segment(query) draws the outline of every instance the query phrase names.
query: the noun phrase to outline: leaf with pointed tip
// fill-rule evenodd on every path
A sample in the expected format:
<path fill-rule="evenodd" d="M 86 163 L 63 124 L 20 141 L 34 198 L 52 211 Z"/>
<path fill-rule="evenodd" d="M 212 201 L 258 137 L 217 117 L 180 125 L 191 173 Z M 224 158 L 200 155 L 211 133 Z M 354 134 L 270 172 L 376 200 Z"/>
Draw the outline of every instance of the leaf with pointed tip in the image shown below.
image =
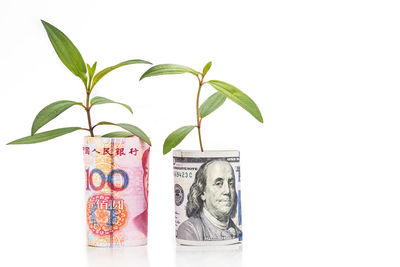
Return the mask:
<path fill-rule="evenodd" d="M 65 66 L 75 75 L 81 78 L 81 79 L 87 85 L 86 67 L 85 63 L 79 51 L 68 37 L 62 32 L 58 29 L 52 25 L 45 21 L 41 20 L 43 25 L 54 48 L 58 56 Z"/>
<path fill-rule="evenodd" d="M 74 105 L 81 105 L 82 103 L 66 100 L 60 100 L 62 101 L 57 101 L 48 105 L 39 112 L 35 118 L 33 124 L 32 123 L 31 134 L 33 135 L 43 126 L 69 108 Z"/>
<path fill-rule="evenodd" d="M 200 106 L 199 111 L 199 116 L 202 118 L 206 117 L 208 115 L 213 112 L 217 109 L 225 102 L 226 98 L 224 95 L 219 92 L 216 92 L 204 101 L 202 105 Z"/>
<path fill-rule="evenodd" d="M 86 64 L 89 76 L 89 81 L 91 78 L 91 68 L 89 64 Z"/>
<path fill-rule="evenodd" d="M 104 121 L 97 123 L 97 125 L 115 125 L 115 124 L 110 122 Z"/>
<path fill-rule="evenodd" d="M 176 74 L 191 73 L 197 76 L 197 75 L 202 74 L 188 67 L 182 65 L 170 64 L 161 64 L 152 67 L 145 72 L 141 77 L 140 80 L 141 80 L 147 77 L 163 75 Z"/>
<path fill-rule="evenodd" d="M 114 131 L 116 132 L 111 132 L 104 135 L 101 137 L 129 137 L 133 136 L 133 134 L 129 132 L 121 131 Z"/>
<path fill-rule="evenodd" d="M 254 101 L 248 96 L 240 90 L 234 86 L 228 83 L 216 80 L 211 80 L 206 83 L 208 83 L 214 87 L 214 88 L 225 96 L 233 101 L 247 111 L 256 118 L 259 122 L 263 122 L 263 119 L 260 111 L 258 107 Z"/>
<path fill-rule="evenodd" d="M 124 123 L 118 123 L 116 125 L 130 132 L 134 135 L 138 137 L 151 146 L 151 142 L 149 138 L 141 129 L 136 126 L 130 124 Z"/>
<path fill-rule="evenodd" d="M 133 134 L 133 135 L 138 137 L 151 146 L 151 143 L 149 138 L 141 129 L 136 126 L 130 124 L 124 123 L 114 123 L 103 121 L 101 122 L 100 122 L 96 125 L 111 125 L 118 126 L 128 131 Z"/>
<path fill-rule="evenodd" d="M 91 68 L 89 64 L 87 64 L 87 65 L 89 77 L 89 79 L 91 82 L 94 75 L 96 69 L 97 63 L 96 61 L 92 66 Z"/>
<path fill-rule="evenodd" d="M 211 61 L 209 62 L 204 66 L 203 71 L 203 76 L 205 76 L 208 72 L 211 67 L 212 63 Z"/>
<path fill-rule="evenodd" d="M 95 75 L 93 79 L 93 82 L 92 89 L 98 81 L 108 73 L 115 69 L 116 69 L 120 67 L 132 64 L 152 64 L 150 62 L 138 59 L 133 59 L 135 60 L 130 60 L 122 62 L 118 64 L 104 69 L 99 72 Z"/>
<path fill-rule="evenodd" d="M 75 131 L 78 130 L 83 129 L 79 127 L 68 127 L 66 128 L 61 128 L 48 131 L 35 134 L 36 135 L 29 136 L 15 140 L 7 144 L 7 145 L 14 144 L 30 144 L 42 142 L 61 136 Z"/>
<path fill-rule="evenodd" d="M 164 155 L 171 151 L 171 149 L 177 146 L 196 126 L 191 125 L 189 126 L 184 126 L 178 129 L 173 132 L 165 139 L 163 147 L 163 153 Z"/>
<path fill-rule="evenodd" d="M 101 104 L 112 103 L 118 104 L 123 106 L 127 109 L 132 113 L 134 113 L 129 105 L 118 102 L 116 102 L 112 100 L 102 97 L 98 96 L 91 98 L 90 102 L 92 106 L 95 105 Z"/>

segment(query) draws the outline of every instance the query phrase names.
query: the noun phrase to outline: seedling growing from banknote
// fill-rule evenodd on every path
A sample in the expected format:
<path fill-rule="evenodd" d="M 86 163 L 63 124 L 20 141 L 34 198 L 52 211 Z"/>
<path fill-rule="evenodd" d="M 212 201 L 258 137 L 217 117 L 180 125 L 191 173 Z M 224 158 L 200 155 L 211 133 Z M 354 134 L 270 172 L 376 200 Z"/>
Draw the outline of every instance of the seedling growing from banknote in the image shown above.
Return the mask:
<path fill-rule="evenodd" d="M 125 104 L 113 101 L 107 98 L 98 96 L 91 98 L 91 94 L 96 84 L 107 74 L 113 70 L 126 65 L 135 64 L 152 64 L 149 62 L 138 59 L 128 60 L 102 70 L 96 73 L 97 61 L 91 66 L 84 61 L 79 51 L 67 36 L 57 28 L 43 20 L 42 23 L 47 33 L 51 43 L 62 63 L 76 76 L 82 80 L 85 89 L 86 99 L 85 103 L 68 100 L 63 100 L 57 101 L 46 106 L 39 112 L 34 120 L 31 130 L 31 135 L 26 137 L 15 140 L 8 144 L 31 144 L 45 141 L 79 130 L 83 130 L 89 132 L 91 137 L 95 136 L 94 130 L 97 126 L 106 125 L 111 125 L 123 128 L 125 131 L 110 132 L 102 137 L 122 137 L 137 136 L 145 142 L 151 145 L 149 138 L 142 130 L 135 126 L 127 123 L 115 123 L 103 121 L 95 124 L 92 123 L 91 110 L 93 106 L 102 104 L 113 103 L 121 105 L 132 113 L 131 107 Z M 81 106 L 86 113 L 88 128 L 78 127 L 66 127 L 38 133 L 38 130 L 72 106 Z"/>
<path fill-rule="evenodd" d="M 201 151 L 204 152 L 201 135 L 201 130 L 202 120 L 221 106 L 225 101 L 228 98 L 250 113 L 255 119 L 262 123 L 263 119 L 260 111 L 255 102 L 250 97 L 234 86 L 226 82 L 214 80 L 205 81 L 205 77 L 211 67 L 212 62 L 208 62 L 204 67 L 202 72 L 199 72 L 191 68 L 185 66 L 173 64 L 161 64 L 152 67 L 143 74 L 140 79 L 141 80 L 148 77 L 161 75 L 174 74 L 179 74 L 188 73 L 194 75 L 198 81 L 198 86 L 196 102 L 196 124 L 184 126 L 176 130 L 169 135 L 164 142 L 163 149 L 163 154 L 167 154 L 171 149 L 175 147 L 195 128 L 197 128 L 199 143 Z M 200 93 L 203 86 L 208 84 L 218 91 L 209 97 L 199 106 Z"/>

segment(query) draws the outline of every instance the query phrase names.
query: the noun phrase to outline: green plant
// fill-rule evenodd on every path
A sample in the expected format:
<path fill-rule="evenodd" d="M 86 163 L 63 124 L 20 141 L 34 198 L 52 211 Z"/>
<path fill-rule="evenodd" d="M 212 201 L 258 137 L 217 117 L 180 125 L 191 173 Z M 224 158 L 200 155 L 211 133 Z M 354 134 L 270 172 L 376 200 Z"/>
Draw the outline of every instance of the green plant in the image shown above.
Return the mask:
<path fill-rule="evenodd" d="M 85 63 L 79 51 L 66 35 L 54 26 L 42 20 L 43 25 L 55 51 L 62 62 L 72 73 L 80 78 L 85 86 L 86 94 L 86 99 L 85 103 L 66 100 L 57 101 L 48 105 L 39 112 L 33 122 L 30 136 L 18 139 L 7 144 L 31 144 L 45 141 L 79 130 L 87 130 L 93 138 L 94 130 L 97 126 L 104 125 L 110 125 L 119 126 L 127 131 L 110 132 L 102 137 L 118 137 L 137 136 L 150 145 L 151 145 L 149 138 L 141 129 L 133 125 L 125 123 L 100 122 L 94 125 L 92 123 L 91 115 L 90 111 L 93 106 L 101 104 L 112 103 L 120 104 L 132 113 L 132 109 L 128 105 L 110 100 L 104 97 L 97 96 L 92 98 L 90 96 L 95 85 L 107 74 L 113 70 L 126 65 L 135 64 L 152 64 L 143 60 L 137 59 L 125 61 L 113 66 L 103 69 L 95 74 L 97 61 L 91 66 Z M 39 133 L 36 132 L 43 126 L 74 105 L 81 106 L 86 112 L 88 124 L 88 128 L 74 127 L 61 128 Z"/>
<path fill-rule="evenodd" d="M 197 128 L 200 147 L 201 151 L 204 152 L 201 135 L 201 127 L 202 119 L 220 107 L 225 101 L 227 97 L 243 108 L 256 118 L 260 123 L 264 122 L 260 111 L 256 104 L 250 97 L 234 86 L 226 82 L 215 80 L 204 81 L 205 76 L 211 68 L 212 62 L 208 62 L 204 67 L 202 72 L 198 72 L 191 68 L 185 66 L 173 64 L 162 64 L 154 66 L 149 69 L 141 76 L 140 80 L 141 80 L 147 77 L 171 74 L 178 74 L 189 73 L 195 76 L 198 80 L 198 86 L 196 102 L 196 125 L 192 125 L 184 126 L 176 130 L 169 135 L 164 142 L 163 149 L 163 154 L 167 154 L 171 149 L 175 147 L 195 128 Z M 218 91 L 204 101 L 199 108 L 199 102 L 200 92 L 204 84 L 210 84 L 211 86 Z"/>

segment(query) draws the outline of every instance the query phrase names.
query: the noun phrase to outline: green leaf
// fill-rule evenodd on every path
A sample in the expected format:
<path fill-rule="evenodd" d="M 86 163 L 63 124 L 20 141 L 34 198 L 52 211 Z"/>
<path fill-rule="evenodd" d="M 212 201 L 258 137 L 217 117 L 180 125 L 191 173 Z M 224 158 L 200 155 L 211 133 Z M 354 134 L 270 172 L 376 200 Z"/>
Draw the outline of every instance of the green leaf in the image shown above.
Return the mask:
<path fill-rule="evenodd" d="M 130 124 L 124 123 L 114 123 L 103 121 L 104 122 L 99 122 L 98 125 L 111 125 L 118 126 L 128 131 L 135 136 L 137 136 L 138 137 L 151 146 L 151 143 L 149 138 L 141 129 L 136 126 Z"/>
<path fill-rule="evenodd" d="M 165 139 L 163 147 L 163 153 L 164 155 L 171 151 L 171 149 L 177 146 L 196 126 L 191 125 L 189 126 L 184 126 L 178 129 L 173 132 Z"/>
<path fill-rule="evenodd" d="M 135 60 L 130 60 L 122 62 L 116 65 L 106 68 L 99 72 L 94 76 L 92 88 L 96 85 L 98 81 L 108 73 L 115 69 L 119 68 L 120 67 L 132 64 L 152 64 L 150 62 L 138 59 L 133 59 Z"/>
<path fill-rule="evenodd" d="M 89 77 L 89 79 L 91 82 L 94 75 L 96 69 L 97 63 L 96 61 L 91 68 L 89 64 L 87 64 L 87 65 Z"/>
<path fill-rule="evenodd" d="M 197 75 L 202 74 L 188 67 L 182 65 L 170 64 L 161 64 L 152 67 L 145 72 L 141 77 L 140 80 L 147 77 L 155 76 L 172 74 L 176 74 L 191 73 L 195 75 Z"/>
<path fill-rule="evenodd" d="M 79 51 L 65 34 L 55 27 L 47 22 L 42 20 L 42 23 L 55 50 L 60 59 L 67 68 L 75 75 L 79 77 L 83 80 L 86 86 L 87 82 L 86 71 L 86 66 L 84 61 Z"/>
<path fill-rule="evenodd" d="M 216 92 L 204 101 L 202 105 L 200 106 L 199 110 L 199 114 L 202 119 L 217 109 L 225 102 L 226 98 L 224 95 L 219 92 Z"/>
<path fill-rule="evenodd" d="M 132 113 L 134 113 L 129 105 L 118 102 L 116 102 L 112 100 L 102 97 L 98 96 L 91 98 L 90 102 L 92 106 L 95 105 L 101 104 L 112 103 L 118 104 L 123 106 L 127 109 Z"/>
<path fill-rule="evenodd" d="M 114 131 L 116 132 L 111 132 L 104 135 L 101 137 L 129 137 L 133 136 L 133 134 L 129 132 L 121 131 Z"/>
<path fill-rule="evenodd" d="M 125 123 L 118 123 L 116 125 L 128 131 L 134 135 L 138 137 L 151 146 L 151 142 L 148 136 L 139 128 L 133 125 Z"/>
<path fill-rule="evenodd" d="M 211 61 L 209 62 L 204 66 L 203 71 L 203 76 L 205 76 L 208 72 L 211 67 L 212 63 Z"/>
<path fill-rule="evenodd" d="M 7 144 L 7 145 L 12 144 L 30 144 L 37 143 L 49 140 L 81 129 L 83 129 L 79 127 L 69 127 L 65 128 L 61 128 L 35 134 L 36 135 L 29 136 L 15 140 Z"/>
<path fill-rule="evenodd" d="M 104 121 L 97 123 L 97 125 L 116 125 L 116 124 L 109 122 Z"/>
<path fill-rule="evenodd" d="M 79 105 L 82 103 L 66 100 L 60 100 L 62 101 L 57 101 L 48 105 L 39 112 L 35 118 L 33 124 L 32 123 L 31 134 L 33 135 L 43 126 L 69 108 L 74 105 Z"/>
<path fill-rule="evenodd" d="M 247 111 L 257 119 L 258 121 L 263 122 L 263 119 L 260 111 L 258 107 L 254 101 L 248 96 L 240 90 L 234 86 L 225 82 L 220 81 L 216 80 L 211 80 L 207 82 L 211 85 L 218 91 L 236 103 Z"/>

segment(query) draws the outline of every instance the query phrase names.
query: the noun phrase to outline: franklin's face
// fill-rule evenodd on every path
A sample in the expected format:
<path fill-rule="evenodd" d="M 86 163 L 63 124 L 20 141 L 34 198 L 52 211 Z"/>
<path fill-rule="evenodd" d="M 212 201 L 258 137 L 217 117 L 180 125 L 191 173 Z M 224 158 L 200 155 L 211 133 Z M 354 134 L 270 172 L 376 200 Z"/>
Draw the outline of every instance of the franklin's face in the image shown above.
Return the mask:
<path fill-rule="evenodd" d="M 217 161 L 210 164 L 207 168 L 205 174 L 207 178 L 206 182 L 206 186 L 204 192 L 201 197 L 204 202 L 205 207 L 212 215 L 218 219 L 226 218 L 226 216 L 230 214 L 234 201 L 235 187 L 235 181 L 234 172 L 231 166 L 228 162 L 221 161 Z"/>

